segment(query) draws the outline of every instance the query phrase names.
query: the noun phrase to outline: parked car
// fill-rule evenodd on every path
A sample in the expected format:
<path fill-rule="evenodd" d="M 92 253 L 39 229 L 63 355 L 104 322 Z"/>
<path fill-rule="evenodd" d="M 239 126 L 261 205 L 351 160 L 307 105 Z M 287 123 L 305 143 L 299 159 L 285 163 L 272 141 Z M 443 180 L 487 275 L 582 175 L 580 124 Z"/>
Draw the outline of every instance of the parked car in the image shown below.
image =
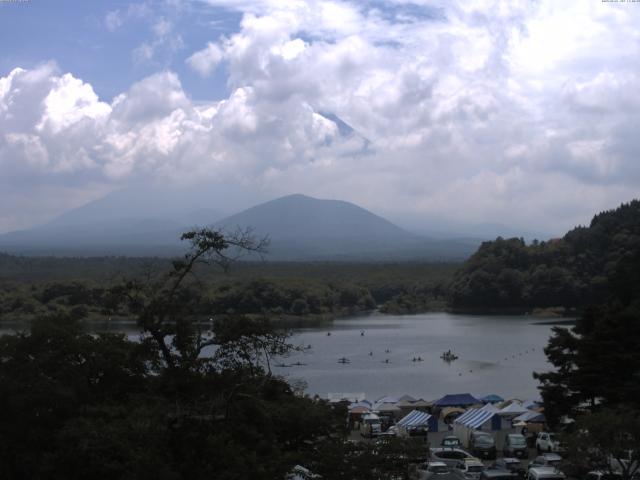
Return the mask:
<path fill-rule="evenodd" d="M 441 446 L 446 447 L 459 448 L 461 447 L 461 443 L 458 437 L 457 437 L 453 435 L 448 435 L 444 437 L 443 438 L 441 442 Z"/>
<path fill-rule="evenodd" d="M 608 460 L 609 467 L 612 471 L 619 472 L 623 470 L 637 471 L 638 477 L 640 477 L 640 470 L 636 464 L 637 460 L 634 460 L 634 450 L 625 450 L 619 453 L 615 456 L 610 456 Z"/>
<path fill-rule="evenodd" d="M 508 434 L 505 438 L 503 449 L 503 456 L 505 457 L 528 458 L 528 447 L 526 442 L 526 438 L 520 434 Z"/>
<path fill-rule="evenodd" d="M 480 474 L 485 470 L 485 466 L 479 459 L 475 458 L 466 458 L 458 463 L 456 466 L 457 471 L 463 474 L 464 478 L 470 480 L 477 480 L 480 478 Z"/>
<path fill-rule="evenodd" d="M 368 413 L 363 416 L 360 426 L 360 433 L 363 437 L 367 437 L 372 438 L 378 436 L 382 431 L 382 424 L 379 416 L 373 413 Z"/>
<path fill-rule="evenodd" d="M 449 466 L 443 462 L 433 461 L 435 462 L 426 463 L 422 464 L 417 468 L 415 477 L 419 480 L 427 480 L 433 477 L 440 477 L 448 475 L 451 471 Z"/>
<path fill-rule="evenodd" d="M 562 458 L 558 454 L 552 453 L 545 453 L 534 458 L 529 464 L 528 468 L 539 467 L 552 467 L 557 468 L 562 462 Z"/>
<path fill-rule="evenodd" d="M 560 471 L 557 468 L 549 466 L 544 466 L 540 467 L 534 467 L 529 469 L 526 476 L 525 480 L 565 480 L 566 476 Z"/>
<path fill-rule="evenodd" d="M 485 469 L 480 475 L 479 480 L 518 480 L 519 478 L 516 473 L 507 470 L 501 469 L 497 469 L 491 468 L 493 469 Z"/>
<path fill-rule="evenodd" d="M 469 438 L 469 449 L 472 455 L 482 459 L 496 459 L 496 449 L 494 437 L 486 432 L 476 431 L 472 431 Z"/>
<path fill-rule="evenodd" d="M 519 459 L 510 457 L 505 457 L 496 460 L 492 465 L 491 468 L 501 470 L 506 470 L 515 474 L 516 474 L 518 478 L 524 478 L 526 473 L 521 461 Z"/>
<path fill-rule="evenodd" d="M 438 462 L 443 462 L 450 467 L 455 467 L 458 463 L 458 462 L 467 458 L 475 458 L 469 453 L 459 448 L 439 447 L 431 448 L 429 454 L 429 463 Z"/>
<path fill-rule="evenodd" d="M 535 445 L 538 453 L 545 452 L 559 452 L 564 451 L 564 449 L 560 442 L 558 435 L 554 433 L 546 432 L 540 432 L 537 436 Z"/>
<path fill-rule="evenodd" d="M 585 480 L 621 480 L 622 476 L 619 472 L 615 472 L 589 471 L 585 476 Z"/>

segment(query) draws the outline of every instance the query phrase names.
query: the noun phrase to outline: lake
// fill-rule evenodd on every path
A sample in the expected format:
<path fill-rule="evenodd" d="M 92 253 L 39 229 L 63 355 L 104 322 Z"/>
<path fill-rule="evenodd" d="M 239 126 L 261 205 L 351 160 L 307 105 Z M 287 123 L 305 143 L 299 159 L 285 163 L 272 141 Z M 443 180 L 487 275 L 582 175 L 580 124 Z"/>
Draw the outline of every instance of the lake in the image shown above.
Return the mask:
<path fill-rule="evenodd" d="M 539 324 L 546 319 L 528 316 L 506 316 L 456 315 L 445 313 L 432 313 L 413 315 L 387 315 L 376 313 L 369 315 L 340 319 L 328 324 L 295 330 L 291 341 L 297 345 L 312 346 L 309 350 L 275 362 L 289 365 L 300 362 L 302 366 L 274 367 L 274 371 L 293 381 L 303 380 L 308 386 L 307 393 L 324 397 L 330 392 L 364 392 L 369 400 L 386 395 L 399 396 L 406 393 L 429 401 L 448 393 L 470 393 L 481 396 L 494 392 L 504 397 L 538 398 L 537 383 L 532 377 L 532 371 L 545 371 L 550 367 L 543 352 L 550 336 L 551 324 Z M 114 324 L 110 328 L 124 332 L 132 339 L 140 338 L 134 325 Z M 439 355 L 449 349 L 460 358 L 450 363 L 442 360 Z M 0 328 L 0 335 L 22 327 L 5 325 Z M 343 364 L 337 361 L 344 356 L 351 362 Z M 419 356 L 423 361 L 411 361 Z"/>
<path fill-rule="evenodd" d="M 369 400 L 383 396 L 408 394 L 430 400 L 448 393 L 470 393 L 477 395 L 496 393 L 507 398 L 539 398 L 537 383 L 532 376 L 532 371 L 544 371 L 550 368 L 543 351 L 551 332 L 551 325 L 535 323 L 545 320 L 529 316 L 480 316 L 428 313 L 416 315 L 390 315 L 374 314 L 337 320 L 329 326 L 297 330 L 293 338 L 295 344 L 312 346 L 309 351 L 294 355 L 284 360 L 285 365 L 300 362 L 301 366 L 279 367 L 273 369 L 293 381 L 302 380 L 308 384 L 307 392 L 325 397 L 330 392 L 364 392 Z M 441 360 L 440 355 L 449 349 L 460 358 L 450 363 Z M 343 356 L 351 362 L 343 364 L 338 361 Z M 413 362 L 414 357 L 420 357 L 423 361 Z"/>

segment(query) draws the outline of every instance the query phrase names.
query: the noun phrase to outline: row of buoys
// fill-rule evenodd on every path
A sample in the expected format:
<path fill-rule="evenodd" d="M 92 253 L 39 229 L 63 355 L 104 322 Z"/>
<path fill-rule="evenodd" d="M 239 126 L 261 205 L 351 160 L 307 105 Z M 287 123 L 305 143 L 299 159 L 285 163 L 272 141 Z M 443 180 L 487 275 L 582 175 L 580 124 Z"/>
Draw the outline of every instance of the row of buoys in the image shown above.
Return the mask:
<path fill-rule="evenodd" d="M 528 354 L 530 351 L 534 353 L 535 349 L 533 346 L 530 350 L 528 349 L 527 349 L 523 352 L 517 352 L 517 356 L 522 356 L 524 352 L 524 354 Z M 511 355 L 511 358 L 514 359 L 516 358 L 516 354 L 515 353 Z M 509 356 L 506 356 L 503 361 L 507 361 L 509 360 Z M 495 363 L 500 363 L 500 360 L 499 360 Z"/>

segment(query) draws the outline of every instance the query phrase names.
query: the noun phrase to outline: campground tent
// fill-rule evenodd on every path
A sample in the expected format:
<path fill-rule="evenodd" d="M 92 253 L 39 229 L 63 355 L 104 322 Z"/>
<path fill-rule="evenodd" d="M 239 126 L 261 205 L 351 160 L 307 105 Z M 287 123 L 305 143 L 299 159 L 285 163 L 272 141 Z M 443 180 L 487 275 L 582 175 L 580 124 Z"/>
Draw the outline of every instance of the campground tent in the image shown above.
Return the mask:
<path fill-rule="evenodd" d="M 396 424 L 396 426 L 401 427 L 406 431 L 409 432 L 413 430 L 425 429 L 431 432 L 438 432 L 438 426 L 437 417 L 431 415 L 425 412 L 414 410 L 401 419 Z"/>
<path fill-rule="evenodd" d="M 480 400 L 485 403 L 492 404 L 503 402 L 505 402 L 503 398 L 496 394 L 490 394 L 481 398 Z"/>
<path fill-rule="evenodd" d="M 543 413 L 532 411 L 528 411 L 518 416 L 513 419 L 514 424 L 518 422 L 531 423 L 545 423 L 546 421 L 545 415 Z"/>
<path fill-rule="evenodd" d="M 528 412 L 529 410 L 521 405 L 518 401 L 512 401 L 510 404 L 499 410 L 499 414 L 504 417 L 513 418 L 517 417 L 517 416 L 522 414 Z"/>
<path fill-rule="evenodd" d="M 446 395 L 439 399 L 434 402 L 434 406 L 439 408 L 450 407 L 459 407 L 463 408 L 478 404 L 482 404 L 482 402 L 474 397 L 468 393 L 464 393 L 462 394 L 452 394 Z"/>
<path fill-rule="evenodd" d="M 460 439 L 465 447 L 467 447 L 469 438 L 471 432 L 478 430 L 493 434 L 497 441 L 497 433 L 502 432 L 511 431 L 511 422 L 503 419 L 498 412 L 479 409 L 470 409 L 455 419 L 453 425 L 454 434 Z"/>

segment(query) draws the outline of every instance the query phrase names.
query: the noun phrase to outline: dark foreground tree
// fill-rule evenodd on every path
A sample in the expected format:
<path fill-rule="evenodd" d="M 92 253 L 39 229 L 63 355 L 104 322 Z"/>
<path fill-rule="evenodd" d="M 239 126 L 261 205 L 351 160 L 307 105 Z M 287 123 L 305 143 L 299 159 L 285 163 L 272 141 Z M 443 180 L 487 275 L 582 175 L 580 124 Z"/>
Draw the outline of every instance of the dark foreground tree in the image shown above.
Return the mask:
<path fill-rule="evenodd" d="M 118 290 L 135 313 L 143 333 L 141 341 L 130 341 L 123 335 L 87 333 L 78 320 L 64 315 L 35 320 L 30 332 L 0 337 L 0 478 L 13 479 L 212 479 L 282 479 L 294 465 L 317 462 L 318 446 L 329 439 L 342 442 L 345 412 L 336 412 L 323 403 L 296 394 L 284 380 L 271 374 L 269 366 L 271 356 L 285 354 L 292 348 L 285 333 L 275 330 L 267 318 L 223 317 L 203 329 L 195 314 L 199 298 L 192 287 L 194 268 L 203 261 L 226 262 L 230 257 L 225 253 L 231 245 L 260 252 L 260 243 L 230 240 L 215 231 L 203 230 L 183 235 L 193 248 L 167 275 L 127 283 Z"/>
<path fill-rule="evenodd" d="M 609 277 L 611 296 L 606 304 L 588 309 L 572 329 L 555 328 L 545 352 L 555 371 L 533 374 L 541 383 L 540 389 L 545 405 L 545 414 L 549 422 L 555 423 L 564 415 L 575 416 L 582 412 L 604 407 L 614 408 L 619 406 L 640 410 L 640 312 L 640 252 L 634 252 L 621 260 L 616 269 Z"/>
<path fill-rule="evenodd" d="M 590 470 L 599 471 L 610 474 L 617 473 L 621 475 L 620 480 L 631 480 L 636 474 L 640 473 L 640 422 L 640 413 L 632 411 L 622 411 L 606 409 L 593 414 L 584 415 L 579 418 L 572 433 L 564 437 L 568 450 L 568 457 L 571 459 L 576 472 L 585 473 Z"/>

